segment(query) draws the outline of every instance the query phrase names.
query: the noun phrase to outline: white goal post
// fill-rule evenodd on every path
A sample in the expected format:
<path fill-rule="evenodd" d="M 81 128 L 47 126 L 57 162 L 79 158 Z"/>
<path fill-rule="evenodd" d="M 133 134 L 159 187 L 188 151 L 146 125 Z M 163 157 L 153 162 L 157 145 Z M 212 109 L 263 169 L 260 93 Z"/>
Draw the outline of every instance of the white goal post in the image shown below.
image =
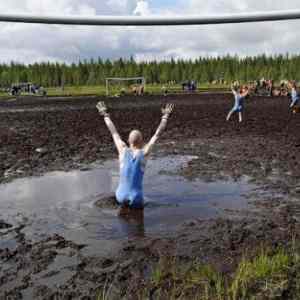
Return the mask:
<path fill-rule="evenodd" d="M 99 16 L 85 16 L 71 15 L 67 16 L 23 14 L 4 14 L 0 12 L 0 22 L 28 23 L 49 24 L 74 25 L 105 26 L 158 26 L 162 25 L 166 26 L 181 25 L 198 25 L 219 24 L 240 23 L 253 22 L 276 21 L 300 19 L 300 9 L 293 9 L 293 10 L 261 12 L 241 13 L 237 14 L 215 15 L 205 15 L 171 16 Z"/>
<path fill-rule="evenodd" d="M 145 91 L 146 85 L 146 81 L 145 77 L 109 77 L 111 78 L 106 78 L 106 96 L 109 96 L 109 83 L 112 82 L 119 82 L 117 83 L 124 82 L 129 82 L 132 81 L 134 85 L 134 83 L 139 85 L 143 87 L 143 91 Z"/>

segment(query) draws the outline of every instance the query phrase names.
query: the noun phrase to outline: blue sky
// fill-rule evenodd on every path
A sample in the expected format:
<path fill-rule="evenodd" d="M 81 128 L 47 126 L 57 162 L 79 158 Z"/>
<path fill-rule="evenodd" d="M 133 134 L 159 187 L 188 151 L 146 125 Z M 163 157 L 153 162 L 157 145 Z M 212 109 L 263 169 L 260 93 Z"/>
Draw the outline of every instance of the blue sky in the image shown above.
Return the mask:
<path fill-rule="evenodd" d="M 162 1 L 158 0 L 153 0 L 149 1 L 150 6 L 152 7 L 159 8 L 163 8 L 161 7 L 165 8 L 167 7 L 171 8 L 175 6 L 176 7 L 181 6 L 181 2 L 177 0 L 166 0 Z"/>
<path fill-rule="evenodd" d="M 285 53 L 300 54 L 300 21 L 286 21 L 278 22 L 227 25 L 179 27 L 149 27 L 145 28 L 125 27 L 73 27 L 4 23 L 0 23 L 0 62 L 6 62 L 15 61 L 27 63 L 38 61 L 57 61 L 70 63 L 79 59 L 85 59 L 101 57 L 108 58 L 130 57 L 132 55 L 138 60 L 166 59 L 175 58 L 192 59 L 202 56 L 213 56 L 230 54 L 242 56 L 266 53 L 271 54 Z M 66 15 L 94 15 L 98 14 L 121 15 L 146 14 L 167 15 L 178 15 L 199 14 L 204 15 L 275 10 L 300 9 L 300 0 L 216 0 L 212 1 L 202 0 L 167 0 L 163 1 L 155 0 L 34 0 L 0 0 L 0 12 L 5 13 L 24 13 Z"/>

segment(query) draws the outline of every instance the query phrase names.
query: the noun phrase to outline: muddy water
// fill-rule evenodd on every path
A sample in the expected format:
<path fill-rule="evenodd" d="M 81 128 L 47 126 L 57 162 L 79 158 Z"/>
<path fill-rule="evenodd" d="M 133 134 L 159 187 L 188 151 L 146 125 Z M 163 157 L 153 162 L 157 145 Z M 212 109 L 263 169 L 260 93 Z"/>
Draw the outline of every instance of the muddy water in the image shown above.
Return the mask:
<path fill-rule="evenodd" d="M 0 219 L 16 226 L 21 224 L 26 225 L 23 230 L 27 240 L 38 241 L 53 233 L 57 233 L 74 242 L 88 245 L 87 250 L 106 253 L 110 251 L 116 242 L 125 238 L 131 238 L 155 235 L 169 235 L 179 225 L 186 221 L 196 218 L 212 218 L 225 213 L 226 209 L 238 210 L 247 208 L 247 200 L 245 196 L 256 187 L 244 181 L 236 182 L 231 181 L 207 183 L 200 180 L 190 181 L 176 174 L 176 170 L 184 165 L 194 157 L 186 156 L 169 156 L 171 157 L 151 159 L 148 163 L 145 178 L 145 189 L 146 207 L 143 216 L 139 215 L 124 219 L 117 216 L 117 209 L 111 208 L 100 208 L 95 206 L 96 201 L 112 193 L 116 188 L 118 181 L 118 164 L 116 160 L 90 166 L 90 169 L 67 172 L 54 172 L 38 177 L 19 179 L 7 184 L 0 185 Z M 0 242 L 0 248 L 15 248 L 14 236 L 6 235 Z"/>

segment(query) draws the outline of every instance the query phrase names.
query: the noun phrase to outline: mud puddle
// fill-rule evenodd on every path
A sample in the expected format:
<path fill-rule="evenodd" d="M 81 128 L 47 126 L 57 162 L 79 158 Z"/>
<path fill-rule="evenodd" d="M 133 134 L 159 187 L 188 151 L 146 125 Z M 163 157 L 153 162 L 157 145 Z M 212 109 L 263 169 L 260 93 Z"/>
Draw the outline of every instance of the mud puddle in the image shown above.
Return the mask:
<path fill-rule="evenodd" d="M 101 248 L 104 252 L 110 251 L 115 241 L 126 238 L 170 234 L 177 225 L 194 218 L 212 218 L 217 217 L 231 210 L 233 211 L 247 209 L 248 205 L 247 194 L 257 187 L 244 181 L 220 181 L 209 183 L 200 180 L 190 181 L 176 174 L 176 170 L 194 158 L 189 156 L 168 156 L 170 157 L 153 159 L 148 162 L 145 178 L 145 189 L 146 207 L 143 215 L 135 216 L 125 219 L 117 216 L 119 210 L 108 207 L 100 208 L 95 206 L 95 202 L 111 194 L 116 189 L 118 181 L 118 164 L 116 160 L 106 162 L 102 165 L 91 165 L 89 169 L 67 172 L 53 172 L 40 177 L 35 177 L 19 179 L 7 184 L 0 185 L 0 219 L 14 226 L 24 226 L 22 231 L 30 241 L 36 242 L 52 234 L 58 234 L 79 244 L 86 244 L 99 253 L 98 243 L 101 243 Z M 8 235 L 0 240 L 0 248 L 12 248 L 15 244 L 13 236 Z M 111 241 L 112 245 L 104 246 L 103 241 Z"/>

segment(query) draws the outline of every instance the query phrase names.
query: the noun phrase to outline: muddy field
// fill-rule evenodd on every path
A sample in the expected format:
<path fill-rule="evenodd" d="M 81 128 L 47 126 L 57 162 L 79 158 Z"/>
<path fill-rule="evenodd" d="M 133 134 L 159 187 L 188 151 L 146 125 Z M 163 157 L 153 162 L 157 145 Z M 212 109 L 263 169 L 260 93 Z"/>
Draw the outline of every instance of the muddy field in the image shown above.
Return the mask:
<path fill-rule="evenodd" d="M 217 94 L 156 97 L 103 99 L 97 98 L 50 98 L 46 99 L 32 98 L 8 99 L 0 103 L 0 179 L 2 184 L 6 184 L 18 178 L 40 175 L 50 171 L 81 169 L 89 168 L 91 163 L 100 162 L 117 157 L 111 138 L 95 107 L 98 100 L 105 100 L 120 133 L 126 139 L 130 130 L 134 128 L 142 129 L 146 140 L 153 134 L 160 119 L 160 107 L 169 101 L 176 104 L 175 112 L 168 124 L 168 128 L 154 152 L 154 157 L 163 157 L 171 155 L 189 155 L 195 158 L 177 171 L 176 175 L 181 175 L 192 181 L 199 179 L 208 182 L 232 180 L 238 182 L 244 180 L 260 188 L 248 195 L 254 205 L 250 210 L 230 211 L 221 217 L 209 219 L 196 218 L 184 222 L 169 236 L 141 236 L 129 237 L 117 245 L 111 245 L 111 255 L 105 256 L 85 252 L 85 243 L 75 243 L 71 237 L 55 234 L 55 230 L 43 233 L 44 237 L 38 241 L 32 240 L 26 230 L 32 220 L 25 220 L 20 216 L 16 216 L 17 221 L 5 219 L 5 212 L 1 211 L 0 238 L 14 241 L 0 249 L 0 299 L 93 299 L 102 288 L 114 282 L 116 299 L 127 294 L 128 299 L 134 298 L 139 287 L 144 285 L 152 265 L 165 255 L 174 256 L 185 262 L 195 258 L 211 263 L 222 272 L 230 272 L 245 251 L 254 251 L 261 245 L 266 244 L 271 246 L 286 245 L 299 234 L 300 214 L 300 114 L 292 115 L 288 108 L 289 100 L 285 98 L 251 98 L 247 100 L 243 124 L 238 124 L 236 115 L 230 122 L 225 122 L 225 117 L 232 104 L 232 95 Z"/>

